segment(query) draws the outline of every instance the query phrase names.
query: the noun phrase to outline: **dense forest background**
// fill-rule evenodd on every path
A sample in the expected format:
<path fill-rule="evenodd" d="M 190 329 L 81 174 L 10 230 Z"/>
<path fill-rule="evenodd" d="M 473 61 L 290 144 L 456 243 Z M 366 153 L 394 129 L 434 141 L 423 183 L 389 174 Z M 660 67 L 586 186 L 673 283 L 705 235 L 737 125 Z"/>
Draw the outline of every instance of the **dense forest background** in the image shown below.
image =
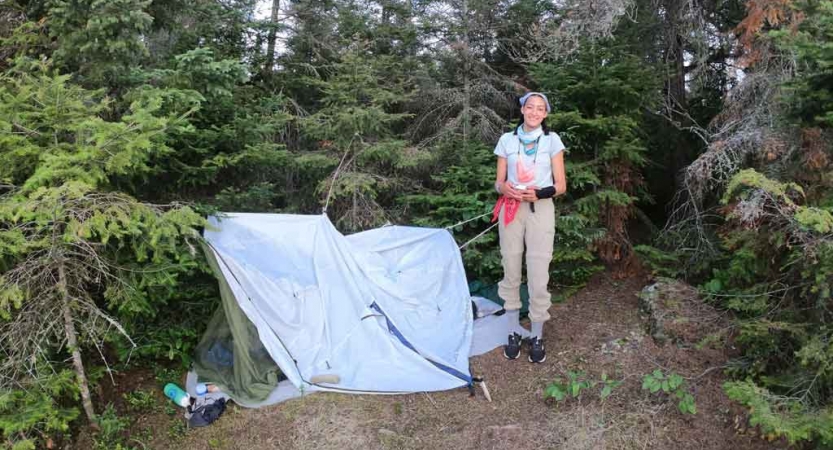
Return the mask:
<path fill-rule="evenodd" d="M 833 300 L 833 166 L 833 2 L 812 0 L 412 0 L 5 0 L 0 5 L 0 401 L 1 447 L 19 449 L 40 447 L 89 420 L 95 426 L 106 399 L 97 398 L 95 386 L 109 381 L 110 373 L 149 363 L 185 368 L 218 300 L 216 283 L 202 258 L 198 239 L 206 215 L 218 211 L 326 213 L 341 231 L 349 233 L 389 223 L 446 227 L 491 211 L 494 201 L 494 143 L 519 118 L 518 97 L 529 89 L 547 93 L 554 109 L 547 122 L 567 144 L 568 195 L 559 200 L 552 279 L 561 297 L 571 294 L 599 270 L 620 278 L 647 269 L 658 275 L 683 278 L 700 288 L 707 302 L 726 311 L 735 322 L 725 335 L 741 352 L 728 371 L 727 396 L 750 408 L 754 425 L 794 442 L 833 446 Z M 462 253 L 470 279 L 493 284 L 502 274 L 495 232 L 468 243 Z M 452 229 L 461 245 L 489 227 L 486 217 Z"/>

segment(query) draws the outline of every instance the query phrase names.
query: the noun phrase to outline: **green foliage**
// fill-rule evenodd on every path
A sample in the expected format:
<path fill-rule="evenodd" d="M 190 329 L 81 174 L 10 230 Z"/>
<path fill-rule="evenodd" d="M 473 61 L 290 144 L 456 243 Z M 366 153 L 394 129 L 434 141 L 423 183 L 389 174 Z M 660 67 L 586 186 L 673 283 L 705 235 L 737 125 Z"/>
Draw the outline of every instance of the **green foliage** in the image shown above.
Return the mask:
<path fill-rule="evenodd" d="M 183 132 L 191 127 L 183 115 L 167 114 L 163 107 L 167 98 L 159 91 L 147 91 L 116 116 L 109 101 L 98 91 L 89 91 L 71 83 L 68 76 L 54 74 L 47 61 L 35 63 L 20 58 L 10 73 L 0 75 L 0 127 L 14 132 L 0 134 L 0 150 L 5 162 L 0 177 L 20 187 L 9 186 L 0 198 L 0 240 L 4 248 L 0 276 L 0 316 L 5 322 L 0 333 L 0 342 L 5 358 L 2 368 L 2 387 L 13 386 L 21 373 L 61 371 L 66 352 L 77 351 L 83 356 L 92 347 L 130 337 L 122 322 L 155 315 L 177 288 L 178 278 L 199 269 L 200 261 L 192 241 L 198 238 L 195 229 L 203 225 L 203 218 L 185 205 L 160 206 L 141 202 L 128 195 L 110 191 L 120 179 L 143 176 L 152 172 L 151 160 L 169 152 L 166 134 Z M 83 391 L 88 383 L 76 362 L 77 378 L 70 379 Z M 46 392 L 46 399 L 59 394 Z M 64 326 L 41 326 L 45 323 Z"/>
<path fill-rule="evenodd" d="M 0 263 L 0 321 L 32 330 L 23 313 L 36 306 L 54 324 L 56 303 L 68 294 L 86 366 L 96 363 L 95 343 L 133 365 L 168 366 L 167 382 L 187 364 L 217 295 L 216 281 L 207 273 L 192 243 L 207 211 L 318 213 L 333 188 L 327 212 L 341 230 L 356 231 L 388 222 L 444 227 L 490 212 L 494 203 L 494 133 L 518 112 L 510 97 L 529 87 L 547 92 L 555 107 L 548 123 L 567 143 L 568 195 L 557 200 L 558 217 L 551 278 L 563 296 L 584 283 L 610 259 L 627 240 L 625 225 L 637 202 L 651 200 L 641 180 L 651 142 L 671 159 L 678 155 L 677 144 L 650 115 L 663 88 L 652 61 L 664 58 L 655 39 L 644 39 L 661 28 L 656 11 L 639 7 L 639 23 L 622 23 L 616 38 L 580 47 L 571 61 L 546 61 L 529 69 L 510 57 L 510 46 L 525 43 L 516 30 L 562 14 L 557 5 L 533 0 L 506 3 L 468 2 L 465 14 L 454 5 L 447 9 L 399 4 L 300 0 L 280 5 L 290 14 L 262 20 L 255 0 L 188 2 L 165 0 L 63 0 L 12 2 L 0 35 Z M 717 262 L 711 285 L 714 303 L 739 292 L 753 296 L 726 303 L 749 317 L 772 308 L 770 279 L 787 274 L 804 285 L 807 298 L 795 310 L 822 305 L 828 295 L 829 249 L 819 245 L 805 252 L 763 252 L 795 245 L 795 234 L 755 240 L 755 235 L 727 237 L 739 251 Z M 764 377 L 780 361 L 801 360 L 806 374 L 820 373 L 816 398 L 828 396 L 825 341 L 799 332 L 801 317 L 776 317 L 774 339 L 764 343 L 766 325 L 749 322 L 742 343 L 760 347 L 765 364 L 753 372 Z M 811 44 L 823 43 L 826 15 L 805 23 L 795 44 L 809 88 L 795 89 L 803 96 L 825 91 L 824 53 L 816 53 Z M 496 231 L 471 242 L 462 252 L 468 276 L 492 283 L 502 276 Z M 729 82 L 723 77 L 691 80 L 692 114 L 708 123 Z M 795 228 L 802 236 L 826 233 L 829 214 L 821 205 L 802 205 L 796 197 Z M 125 447 L 119 436 L 127 423 L 108 408 L 104 418 L 110 434 L 98 438 L 102 446 Z M 459 244 L 467 243 L 490 226 L 488 216 L 451 229 Z M 50 361 L 66 361 L 64 337 L 55 333 L 39 341 Z M 61 267 L 70 268 L 64 294 L 45 281 Z M 693 72 L 723 73 L 724 56 Z M 657 267 L 672 262 L 657 252 L 645 251 Z M 660 165 L 662 185 L 680 167 Z M 600 395 L 606 398 L 616 383 L 603 379 Z M 169 432 L 178 437 L 185 423 L 178 419 Z M 144 405 L 150 399 L 138 394 L 125 400 Z M 264 54 L 277 35 L 276 57 Z M 811 100 L 819 112 L 826 99 Z M 28 349 L 1 341 L 2 348 Z M 715 29 L 731 30 L 730 19 Z"/>
<path fill-rule="evenodd" d="M 0 390 L 0 432 L 5 442 L 0 447 L 15 449 L 34 449 L 45 444 L 47 439 L 58 434 L 65 434 L 69 432 L 70 424 L 80 414 L 77 408 L 65 406 L 65 400 L 75 398 L 78 393 L 74 375 L 71 371 L 63 371 L 39 380 L 24 379 L 22 387 Z"/>
<path fill-rule="evenodd" d="M 820 410 L 809 408 L 797 399 L 774 395 L 766 389 L 758 386 L 755 382 L 748 381 L 734 381 L 725 383 L 724 388 L 729 398 L 742 404 L 748 408 L 750 415 L 749 423 L 753 426 L 759 427 L 761 434 L 771 439 L 781 436 L 785 437 L 790 444 L 794 444 L 804 441 L 813 441 L 826 446 L 833 445 L 833 412 L 828 408 Z"/>
<path fill-rule="evenodd" d="M 578 212 L 587 216 L 594 214 L 606 207 L 613 206 L 628 206 L 633 202 L 634 198 L 623 192 L 611 189 L 606 189 L 594 192 L 576 200 L 575 205 Z"/>
<path fill-rule="evenodd" d="M 661 369 L 657 369 L 653 372 L 643 376 L 642 390 L 646 390 L 652 394 L 659 394 L 670 398 L 672 397 L 678 399 L 677 406 L 679 411 L 684 414 L 696 415 L 696 407 L 694 398 L 687 388 L 686 383 L 682 376 L 675 373 L 663 373 Z"/>
<path fill-rule="evenodd" d="M 645 138 L 639 126 L 643 123 L 643 109 L 653 104 L 652 90 L 657 80 L 656 73 L 624 48 L 610 44 L 583 49 L 569 64 L 539 63 L 531 67 L 531 74 L 555 106 L 548 119 L 550 127 L 560 133 L 569 150 L 567 171 L 568 195 L 571 201 L 568 214 L 577 214 L 573 224 L 583 223 L 584 229 L 579 232 L 585 238 L 592 237 L 599 256 L 607 263 L 618 263 L 631 254 L 625 228 L 637 199 L 649 200 L 642 189 L 641 168 L 647 164 Z M 579 281 L 584 276 L 573 276 Z"/>
<path fill-rule="evenodd" d="M 833 225 L 833 216 L 827 207 L 809 204 L 803 187 L 795 182 L 778 180 L 749 168 L 736 174 L 730 181 L 722 200 L 727 207 L 722 211 L 726 221 L 720 233 L 723 254 L 720 259 L 713 262 L 711 276 L 701 287 L 711 302 L 736 313 L 739 326 L 736 341 L 744 356 L 730 368 L 729 373 L 744 381 L 728 383 L 725 387 L 730 397 L 750 407 L 752 421 L 770 438 L 784 436 L 791 442 L 804 441 L 831 442 L 821 427 L 830 428 L 828 407 L 833 391 L 833 354 L 830 349 L 829 306 L 831 295 L 830 285 L 833 274 L 833 243 L 828 238 Z"/>
<path fill-rule="evenodd" d="M 559 402 L 565 400 L 569 397 L 575 399 L 579 399 L 582 393 L 592 388 L 595 384 L 592 380 L 587 380 L 585 372 L 577 372 L 569 371 L 566 380 L 559 378 L 555 379 L 552 383 L 547 386 L 544 392 L 544 398 L 552 398 Z"/>
<path fill-rule="evenodd" d="M 580 400 L 583 394 L 601 384 L 601 389 L 599 392 L 599 397 L 603 402 L 612 394 L 614 390 L 622 384 L 622 381 L 609 378 L 607 374 L 603 372 L 599 381 L 592 379 L 588 379 L 586 373 L 569 371 L 566 378 L 567 379 L 557 378 L 545 388 L 544 395 L 544 399 L 553 399 L 557 402 L 565 401 L 569 399 Z"/>
<path fill-rule="evenodd" d="M 120 417 L 116 411 L 112 404 L 108 404 L 103 412 L 98 418 L 98 425 L 100 429 L 94 439 L 94 450 L 139 450 L 136 447 L 130 446 L 125 443 L 124 433 L 131 424 L 131 420 L 126 417 Z"/>
<path fill-rule="evenodd" d="M 344 51 L 340 61 L 333 63 L 329 77 L 308 77 L 306 83 L 320 92 L 318 107 L 314 113 L 298 120 L 300 129 L 308 138 L 317 140 L 317 147 L 328 154 L 327 165 L 336 166 L 337 171 L 328 177 L 321 178 L 313 191 L 304 194 L 313 194 L 320 199 L 337 225 L 347 231 L 356 231 L 386 223 L 390 214 L 388 210 L 395 202 L 395 192 L 407 191 L 409 186 L 404 177 L 414 167 L 413 160 L 408 158 L 409 142 L 391 138 L 394 128 L 411 115 L 393 110 L 407 100 L 411 92 L 410 83 L 396 59 L 383 57 L 367 58 L 357 46 Z M 309 155 L 298 155 L 306 160 Z"/>
<path fill-rule="evenodd" d="M 393 105 L 406 101 L 410 94 L 407 79 L 393 79 L 383 85 L 382 80 L 390 79 L 382 74 L 386 72 L 401 73 L 393 59 L 381 57 L 369 60 L 361 56 L 360 49 L 351 49 L 334 65 L 332 76 L 326 80 L 311 78 L 306 81 L 310 85 L 321 90 L 321 106 L 319 110 L 302 121 L 303 130 L 312 138 L 333 141 L 337 148 L 346 149 L 357 140 L 387 136 L 390 132 L 391 127 L 411 115 L 402 113 L 390 113 L 389 108 Z"/>
<path fill-rule="evenodd" d="M 676 278 L 682 276 L 683 272 L 682 263 L 679 256 L 673 252 L 669 252 L 653 246 L 647 245 L 638 245 L 633 248 L 640 256 L 640 260 L 649 267 L 652 273 L 656 276 L 672 278 Z"/>
<path fill-rule="evenodd" d="M 408 206 L 413 223 L 423 226 L 449 227 L 485 214 L 486 216 L 452 228 L 451 231 L 460 245 L 468 242 L 487 228 L 492 217 L 491 213 L 497 196 L 494 191 L 494 184 L 496 163 L 490 149 L 483 145 L 473 144 L 468 146 L 440 147 L 439 150 L 448 156 L 431 166 L 441 171 L 433 176 L 430 185 L 431 191 L 402 196 L 401 202 Z M 498 281 L 502 276 L 502 268 L 496 233 L 488 233 L 475 240 L 470 242 L 462 253 L 466 271 L 470 279 L 477 279 L 490 284 Z"/>
<path fill-rule="evenodd" d="M 123 393 L 124 400 L 129 409 L 135 412 L 146 413 L 153 412 L 157 407 L 157 401 L 153 391 L 143 390 L 136 390 L 134 391 Z"/>
<path fill-rule="evenodd" d="M 95 440 L 96 449 L 103 449 L 110 448 L 118 443 L 120 439 L 120 435 L 128 426 L 130 422 L 128 418 L 119 417 L 112 404 L 108 404 L 98 419 L 98 423 L 100 430 Z"/>
<path fill-rule="evenodd" d="M 592 275 L 604 269 L 598 262 L 593 252 L 594 242 L 602 237 L 605 231 L 594 224 L 594 220 L 577 212 L 565 208 L 560 210 L 556 218 L 556 232 L 554 242 L 553 258 L 550 266 L 552 283 L 565 287 L 564 291 L 568 292 L 584 285 Z M 563 296 L 567 293 L 562 291 L 556 295 Z"/>
<path fill-rule="evenodd" d="M 219 182 L 228 187 L 244 187 L 266 181 L 276 175 L 286 173 L 278 168 L 288 160 L 284 146 L 268 141 L 272 136 L 282 133 L 290 119 L 285 109 L 286 99 L 279 95 L 263 95 L 256 99 L 252 98 L 256 93 L 242 86 L 247 79 L 246 69 L 239 61 L 219 58 L 212 49 L 199 48 L 175 56 L 172 66 L 168 69 L 136 70 L 133 75 L 138 87 L 127 92 L 123 100 L 132 102 L 149 97 L 158 97 L 162 99 L 160 110 L 163 114 L 189 118 L 189 127 L 166 129 L 167 146 L 173 151 L 154 155 L 152 160 L 156 182 L 149 186 L 147 176 L 127 178 L 121 183 L 133 191 L 137 185 L 143 187 L 139 192 L 165 198 L 179 198 L 184 190 L 214 188 Z M 248 109 L 239 107 L 242 102 L 253 103 Z"/>
<path fill-rule="evenodd" d="M 138 63 L 148 52 L 143 36 L 149 29 L 153 19 L 146 11 L 152 0 L 54 0 L 49 3 L 49 29 L 51 37 L 56 38 L 57 48 L 53 56 L 61 67 L 67 72 L 77 72 L 86 84 L 90 85 L 102 83 L 106 80 L 116 84 L 127 75 L 131 65 Z"/>
<path fill-rule="evenodd" d="M 180 417 L 171 418 L 170 423 L 167 430 L 167 435 L 171 440 L 176 442 L 184 437 L 187 430 L 187 422 Z"/>
<path fill-rule="evenodd" d="M 620 380 L 616 380 L 609 378 L 606 372 L 603 372 L 601 376 L 601 383 L 600 400 L 604 401 L 612 394 L 613 390 L 620 386 L 623 382 Z"/>
<path fill-rule="evenodd" d="M 783 183 L 770 179 L 753 169 L 746 169 L 739 172 L 733 176 L 728 185 L 724 194 L 722 202 L 725 204 L 734 199 L 748 199 L 750 193 L 764 193 L 773 198 L 776 202 L 791 206 L 795 204 L 793 198 L 799 196 L 803 197 L 804 193 L 803 189 L 796 183 Z"/>
<path fill-rule="evenodd" d="M 181 378 L 182 372 L 181 367 L 169 367 L 168 365 L 158 364 L 154 364 L 152 368 L 155 380 L 158 388 L 161 389 L 168 383 L 175 382 Z M 165 406 L 173 404 L 169 402 L 165 402 Z"/>
<path fill-rule="evenodd" d="M 213 51 L 207 48 L 197 48 L 174 57 L 175 63 L 173 71 L 165 72 L 168 84 L 181 89 L 192 89 L 203 95 L 207 102 L 214 105 L 232 97 L 233 93 L 233 88 L 247 79 L 245 67 L 238 61 L 227 59 L 217 60 Z"/>
<path fill-rule="evenodd" d="M 799 206 L 794 216 L 795 221 L 804 228 L 819 234 L 826 234 L 833 231 L 833 215 L 829 210 L 815 207 Z"/>
<path fill-rule="evenodd" d="M 126 361 L 130 358 L 138 357 L 138 363 L 145 359 L 161 361 L 159 360 L 177 361 L 182 369 L 188 369 L 193 358 L 193 353 L 200 338 L 204 325 L 204 317 L 200 313 L 209 305 L 197 304 L 195 308 L 178 308 L 172 304 L 166 312 L 172 320 L 160 319 L 150 327 L 141 326 L 141 320 L 129 323 L 128 328 L 138 347 L 134 348 L 121 340 L 118 347 L 120 360 Z M 191 316 L 190 320 L 175 321 L 176 317 L 187 317 Z"/>
<path fill-rule="evenodd" d="M 265 212 L 273 210 L 275 204 L 280 196 L 276 191 L 276 187 L 273 183 L 264 182 L 241 188 L 230 187 L 224 188 L 221 192 L 216 195 L 215 200 L 216 207 L 221 211 L 254 212 Z"/>
<path fill-rule="evenodd" d="M 148 163 L 151 158 L 171 151 L 164 143 L 164 133 L 173 130 L 185 130 L 190 125 L 180 116 L 160 116 L 163 99 L 160 93 L 145 96 L 132 102 L 119 121 L 103 120 L 110 107 L 109 100 L 99 91 L 89 91 L 69 83 L 69 76 L 53 74 L 47 63 L 41 63 L 28 70 L 21 70 L 13 76 L 0 76 L 0 129 L 10 131 L 0 135 L 0 153 L 6 162 L 0 170 L 0 179 L 22 187 L 24 193 L 31 193 L 40 188 L 56 187 L 68 181 L 82 182 L 92 187 L 107 186 L 111 177 L 147 175 L 150 170 Z M 20 59 L 17 67 L 21 68 L 29 62 Z"/>
<path fill-rule="evenodd" d="M 795 120 L 806 126 L 820 126 L 828 129 L 833 127 L 833 77 L 830 70 L 833 60 L 833 1 L 803 1 L 798 3 L 806 16 L 796 30 L 778 30 L 771 33 L 780 47 L 794 55 L 799 68 L 797 75 L 788 85 L 787 103 Z"/>

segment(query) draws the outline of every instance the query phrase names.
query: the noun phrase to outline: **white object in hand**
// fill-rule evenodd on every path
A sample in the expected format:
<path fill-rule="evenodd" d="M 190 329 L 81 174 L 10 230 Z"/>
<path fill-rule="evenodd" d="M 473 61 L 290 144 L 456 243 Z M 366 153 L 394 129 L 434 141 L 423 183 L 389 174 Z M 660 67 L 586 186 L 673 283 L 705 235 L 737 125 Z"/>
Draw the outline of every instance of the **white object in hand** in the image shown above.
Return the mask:
<path fill-rule="evenodd" d="M 519 190 L 525 190 L 528 188 L 524 185 L 520 184 L 514 186 L 514 189 Z"/>

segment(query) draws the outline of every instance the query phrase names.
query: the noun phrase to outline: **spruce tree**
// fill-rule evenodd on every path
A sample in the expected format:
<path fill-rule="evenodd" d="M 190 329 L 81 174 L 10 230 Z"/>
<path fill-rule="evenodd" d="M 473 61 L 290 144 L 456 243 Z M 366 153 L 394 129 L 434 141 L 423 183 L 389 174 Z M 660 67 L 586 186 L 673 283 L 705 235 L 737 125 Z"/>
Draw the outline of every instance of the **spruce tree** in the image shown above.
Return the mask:
<path fill-rule="evenodd" d="M 89 91 L 69 83 L 68 76 L 55 74 L 46 63 L 19 60 L 13 73 L 0 76 L 0 153 L 5 163 L 0 171 L 4 191 L 0 201 L 0 292 L 0 343 L 6 356 L 0 366 L 1 387 L 7 389 L 41 375 L 43 368 L 59 373 L 65 352 L 71 356 L 75 379 L 86 416 L 95 425 L 95 411 L 91 399 L 85 361 L 102 352 L 101 345 L 115 333 L 127 334 L 113 313 L 148 310 L 154 301 L 148 295 L 149 287 L 175 283 L 177 274 L 194 259 L 195 228 L 203 222 L 189 207 L 151 205 L 110 189 L 111 178 L 147 172 L 149 156 L 169 151 L 165 144 L 165 133 L 188 125 L 182 117 L 158 115 L 162 98 L 150 97 L 134 102 L 118 122 L 103 120 L 110 104 L 100 91 Z"/>
<path fill-rule="evenodd" d="M 654 107 L 657 78 L 656 73 L 642 63 L 638 58 L 609 41 L 600 45 L 590 46 L 576 54 L 572 62 L 561 64 L 540 63 L 531 67 L 531 73 L 543 92 L 550 93 L 554 109 L 549 119 L 552 129 L 560 131 L 569 151 L 566 161 L 570 196 L 575 200 L 571 208 L 578 222 L 588 227 L 598 226 L 604 228 L 604 234 L 595 239 L 595 246 L 600 258 L 620 270 L 630 269 L 636 259 L 628 233 L 628 220 L 634 216 L 637 200 L 649 200 L 644 190 L 641 169 L 647 164 L 645 136 L 640 129 L 644 109 Z"/>

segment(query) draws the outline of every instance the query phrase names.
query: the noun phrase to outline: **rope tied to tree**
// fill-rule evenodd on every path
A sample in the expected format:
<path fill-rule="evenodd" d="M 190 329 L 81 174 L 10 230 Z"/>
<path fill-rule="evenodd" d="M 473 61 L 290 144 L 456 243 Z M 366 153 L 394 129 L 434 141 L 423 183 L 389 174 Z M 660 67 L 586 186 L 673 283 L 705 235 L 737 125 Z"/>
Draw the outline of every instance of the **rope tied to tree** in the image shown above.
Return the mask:
<path fill-rule="evenodd" d="M 496 222 L 493 224 L 488 228 L 460 246 L 459 249 L 462 250 L 472 242 L 478 239 L 494 228 L 496 226 L 500 223 Z"/>
<path fill-rule="evenodd" d="M 480 215 L 457 223 L 449 226 L 445 227 L 446 230 L 450 230 L 489 215 L 493 213 L 491 211 Z M 496 222 L 485 230 L 463 244 L 458 247 L 461 251 L 471 243 L 483 236 L 488 232 L 494 228 L 498 223 Z"/>
<path fill-rule="evenodd" d="M 350 143 L 347 147 L 336 169 L 333 174 L 325 201 L 325 205 L 322 209 L 322 214 L 326 214 L 335 183 L 349 153 L 350 149 Z M 445 227 L 446 230 L 450 230 L 490 215 L 492 212 L 490 211 L 475 217 L 464 220 L 452 225 Z M 497 222 L 460 246 L 459 249 L 462 250 L 470 244 L 484 235 L 495 227 L 498 223 Z M 385 225 L 386 227 L 389 223 Z"/>
<path fill-rule="evenodd" d="M 465 224 L 481 218 L 487 216 L 493 212 L 488 212 L 478 216 L 477 216 L 473 218 L 459 222 L 455 224 L 445 227 L 446 230 L 451 229 Z"/>

